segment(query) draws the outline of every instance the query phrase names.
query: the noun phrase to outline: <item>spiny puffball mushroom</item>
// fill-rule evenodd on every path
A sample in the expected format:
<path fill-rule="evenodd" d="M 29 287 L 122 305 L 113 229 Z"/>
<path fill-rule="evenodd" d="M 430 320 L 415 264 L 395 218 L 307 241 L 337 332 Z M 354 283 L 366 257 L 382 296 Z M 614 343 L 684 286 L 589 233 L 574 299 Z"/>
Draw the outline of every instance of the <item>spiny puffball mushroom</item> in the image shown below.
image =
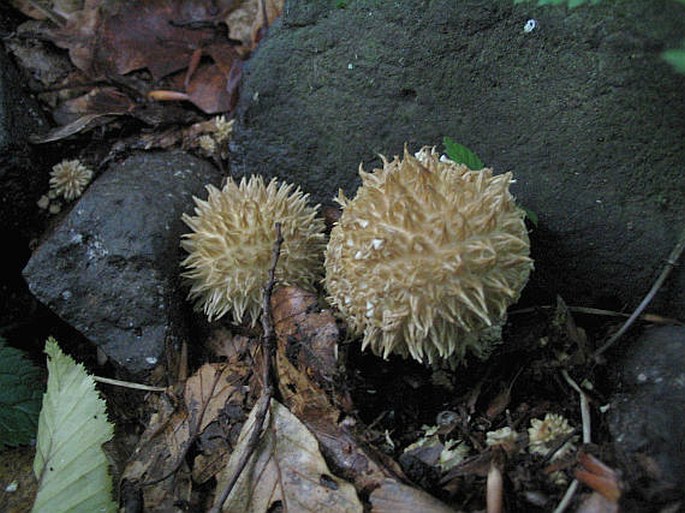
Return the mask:
<path fill-rule="evenodd" d="M 221 190 L 211 185 L 206 186 L 209 194 L 207 201 L 194 198 L 196 205 L 194 217 L 184 213 L 182 220 L 193 231 L 184 235 L 180 245 L 189 253 L 182 263 L 186 270 L 183 274 L 191 283 L 188 298 L 213 321 L 231 311 L 235 322 L 241 323 L 245 314 L 255 324 L 261 312 L 262 289 L 266 282 L 276 239 L 275 223 L 280 221 L 282 235 L 284 240 L 275 274 L 279 283 L 309 287 L 321 278 L 323 249 L 325 245 L 323 221 L 317 217 L 318 206 L 308 206 L 308 195 L 292 185 L 272 180 L 266 186 L 261 176 L 251 176 L 248 181 L 244 178 L 237 185 L 231 178 Z"/>
<path fill-rule="evenodd" d="M 347 321 L 353 333 L 363 334 L 363 346 L 386 358 L 393 352 L 431 363 L 438 359 L 462 360 L 468 351 L 485 358 L 491 348 L 484 335 L 502 323 L 508 306 L 517 300 L 532 268 L 523 211 L 517 207 L 509 189 L 513 174 L 493 175 L 491 168 L 475 171 L 438 155 L 432 148 L 424 147 L 413 157 L 405 148 L 403 160 L 397 157 L 391 162 L 382 156 L 383 168 L 367 174 L 360 165 L 362 184 L 353 200 L 347 199 L 341 191 L 337 200 L 343 208 L 341 218 L 332 230 L 325 260 L 325 284 L 331 300 Z"/>
<path fill-rule="evenodd" d="M 71 201 L 81 196 L 81 195 L 92 179 L 94 173 L 78 160 L 64 160 L 52 167 L 50 175 L 50 189 L 54 192 L 56 196 L 62 195 L 66 201 Z"/>

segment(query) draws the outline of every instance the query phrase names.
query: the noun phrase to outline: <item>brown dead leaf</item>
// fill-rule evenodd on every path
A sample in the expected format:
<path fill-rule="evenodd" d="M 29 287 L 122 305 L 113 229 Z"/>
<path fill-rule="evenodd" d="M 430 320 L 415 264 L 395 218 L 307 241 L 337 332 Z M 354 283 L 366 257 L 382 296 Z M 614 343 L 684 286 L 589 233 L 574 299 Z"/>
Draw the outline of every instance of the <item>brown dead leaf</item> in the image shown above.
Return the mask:
<path fill-rule="evenodd" d="M 333 402 L 348 404 L 351 410 L 351 402 L 344 394 L 342 398 L 334 396 L 332 401 L 323 389 L 314 382 L 307 371 L 295 367 L 287 357 L 282 335 L 278 331 L 281 324 L 276 327 L 279 344 L 276 356 L 279 390 L 286 405 L 315 435 L 329 463 L 334 469 L 337 475 L 353 483 L 359 493 L 369 493 L 378 486 L 387 477 L 403 477 L 403 472 L 393 460 L 383 461 L 383 456 L 364 446 L 349 430 L 347 426 L 348 422 L 337 408 L 333 406 Z"/>
<path fill-rule="evenodd" d="M 237 58 L 229 72 L 223 72 L 218 65 L 201 65 L 194 74 L 187 87 L 187 99 L 207 114 L 214 114 L 232 111 L 237 102 L 237 87 L 242 71 L 242 62 Z"/>
<path fill-rule="evenodd" d="M 378 488 L 371 493 L 370 499 L 373 513 L 414 513 L 418 512 L 427 513 L 455 513 L 455 510 L 449 507 L 424 491 L 418 489 L 404 484 L 394 479 L 388 479 L 384 480 Z"/>
<path fill-rule="evenodd" d="M 239 366 L 235 364 L 205 364 L 192 376 L 186 382 L 184 398 L 189 415 L 191 424 L 199 435 L 209 424 L 217 420 L 220 413 L 230 403 L 242 405 L 245 398 L 242 382 L 246 377 L 248 370 L 245 365 Z"/>
<path fill-rule="evenodd" d="M 252 25 L 251 33 L 253 45 L 257 45 L 263 38 L 271 25 L 282 12 L 284 4 L 284 0 L 259 0 L 258 3 L 257 15 Z"/>
<path fill-rule="evenodd" d="M 189 472 L 184 462 L 184 457 L 192 441 L 191 428 L 185 408 L 177 408 L 168 395 L 158 397 L 157 411 L 151 417 L 147 428 L 141 437 L 137 447 L 127 463 L 121 480 L 127 483 L 127 487 L 142 490 L 145 511 L 165 511 L 172 506 L 177 497 L 186 500 L 185 486 L 179 488 L 176 484 L 188 481 Z"/>
<path fill-rule="evenodd" d="M 231 45 L 220 26 L 221 21 L 229 12 L 231 1 L 211 2 L 204 0 L 151 0 L 131 2 L 85 0 L 82 10 L 70 13 L 65 24 L 50 31 L 49 35 L 55 44 L 69 50 L 72 63 L 93 78 L 102 78 L 112 74 L 123 75 L 135 70 L 147 68 L 155 80 L 187 67 L 195 50 L 223 41 L 228 49 Z"/>
<path fill-rule="evenodd" d="M 323 310 L 319 307 L 316 294 L 296 287 L 281 287 L 274 292 L 271 300 L 274 325 L 278 340 L 289 360 L 301 370 L 305 370 L 320 385 L 329 387 L 338 373 L 338 343 L 340 334 L 335 319 L 330 310 Z"/>
<path fill-rule="evenodd" d="M 183 402 L 172 401 L 170 395 L 160 397 L 156 412 L 151 419 L 124 471 L 123 480 L 142 489 L 146 510 L 155 511 L 167 511 L 160 504 L 170 507 L 166 498 L 189 500 L 186 495 L 190 493 L 190 471 L 187 466 L 186 459 L 190 446 L 198 440 L 198 454 L 203 456 L 193 468 L 193 474 L 199 479 L 206 481 L 225 465 L 230 446 L 211 443 L 217 438 L 226 441 L 230 439 L 231 419 L 237 421 L 242 410 L 245 394 L 242 383 L 249 372 L 248 365 L 239 361 L 223 364 L 206 364 L 186 381 Z"/>
<path fill-rule="evenodd" d="M 263 435 L 249 461 L 223 506 L 222 512 L 241 513 L 247 512 L 265 513 L 280 505 L 284 511 L 345 513 L 364 511 L 352 485 L 332 475 L 322 456 L 315 438 L 300 421 L 281 404 L 272 399 L 270 405 Z M 253 429 L 257 428 L 255 424 L 257 406 L 255 406 L 241 433 L 240 439 L 225 470 L 218 478 L 217 490 L 222 490 L 235 471 L 238 462 L 249 448 L 247 442 Z"/>

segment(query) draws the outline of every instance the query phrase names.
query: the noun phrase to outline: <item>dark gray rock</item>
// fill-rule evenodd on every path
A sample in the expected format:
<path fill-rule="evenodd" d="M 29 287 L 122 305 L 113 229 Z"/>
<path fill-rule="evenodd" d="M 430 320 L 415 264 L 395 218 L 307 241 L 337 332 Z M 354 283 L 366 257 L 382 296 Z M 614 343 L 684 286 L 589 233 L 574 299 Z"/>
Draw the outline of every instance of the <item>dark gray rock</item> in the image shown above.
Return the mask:
<path fill-rule="evenodd" d="M 359 184 L 357 168 L 361 161 L 368 170 L 378 163 L 377 152 L 390 156 L 401 153 L 405 140 L 414 151 L 423 145 L 439 145 L 446 135 L 474 150 L 495 171 L 514 171 L 517 181 L 513 189 L 522 204 L 537 213 L 541 222 L 532 234 L 536 269 L 527 293 L 528 301 L 551 302 L 560 293 L 568 303 L 609 307 L 636 306 L 651 284 L 685 224 L 685 76 L 676 74 L 659 56 L 664 49 L 678 46 L 685 35 L 685 7 L 672 0 L 607 2 L 571 10 L 556 6 L 514 5 L 513 0 L 471 0 L 467 2 L 399 0 L 392 2 L 357 0 L 338 10 L 330 0 L 288 0 L 282 20 L 274 25 L 245 70 L 232 155 L 232 170 L 237 174 L 259 173 L 298 182 L 317 202 L 330 203 L 340 187 L 352 195 Z M 669 315 L 685 317 L 685 268 L 676 270 L 651 307 Z M 523 32 L 524 23 L 534 17 L 539 25 L 530 33 Z"/>
<path fill-rule="evenodd" d="M 181 234 L 187 231 L 181 221 L 181 213 L 193 211 L 192 195 L 203 196 L 205 184 L 220 182 L 218 170 L 206 162 L 181 152 L 136 155 L 112 167 L 96 180 L 55 231 L 35 251 L 24 271 L 30 290 L 63 319 L 86 336 L 118 364 L 135 374 L 154 367 L 162 355 L 166 342 L 183 334 L 180 313 L 184 294 L 178 282 Z"/>
<path fill-rule="evenodd" d="M 614 445 L 629 474 L 639 474 L 639 469 L 657 479 L 652 487 L 656 495 L 663 495 L 667 490 L 683 496 L 685 489 L 685 328 L 674 326 L 647 329 L 633 344 L 627 347 L 623 356 L 616 363 L 620 377 L 620 392 L 613 397 L 608 415 L 608 422 Z M 655 463 L 656 469 L 650 464 L 644 464 L 650 460 Z"/>

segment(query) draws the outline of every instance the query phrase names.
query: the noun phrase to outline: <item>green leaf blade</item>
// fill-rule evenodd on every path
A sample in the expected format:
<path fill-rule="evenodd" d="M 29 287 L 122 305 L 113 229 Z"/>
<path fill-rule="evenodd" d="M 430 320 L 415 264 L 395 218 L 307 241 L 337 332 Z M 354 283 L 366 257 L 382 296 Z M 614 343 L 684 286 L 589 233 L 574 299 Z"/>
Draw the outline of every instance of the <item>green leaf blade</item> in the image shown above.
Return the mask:
<path fill-rule="evenodd" d="M 110 440 L 113 434 L 113 427 L 107 420 L 105 404 L 96 391 L 93 379 L 83 367 L 61 351 L 55 340 L 51 338 L 47 341 L 45 351 L 48 356 L 48 387 L 44 397 L 38 425 L 38 440 L 34 462 L 34 472 L 39 482 L 39 488 L 32 512 L 60 513 L 115 512 L 117 508 L 112 499 L 112 482 L 108 469 L 108 462 L 101 445 Z"/>
<path fill-rule="evenodd" d="M 663 59 L 669 63 L 678 73 L 685 74 L 685 42 L 683 42 L 679 48 L 673 49 L 665 51 L 661 54 Z"/>
<path fill-rule="evenodd" d="M 38 425 L 38 421 L 41 404 L 42 387 L 41 372 L 26 359 L 22 352 L 6 345 L 4 339 L 0 338 L 0 445 L 14 446 L 28 444 L 35 438 Z"/>
<path fill-rule="evenodd" d="M 448 158 L 456 163 L 465 165 L 472 170 L 480 170 L 484 168 L 484 165 L 480 158 L 472 151 L 448 137 L 443 137 L 443 144 Z"/>

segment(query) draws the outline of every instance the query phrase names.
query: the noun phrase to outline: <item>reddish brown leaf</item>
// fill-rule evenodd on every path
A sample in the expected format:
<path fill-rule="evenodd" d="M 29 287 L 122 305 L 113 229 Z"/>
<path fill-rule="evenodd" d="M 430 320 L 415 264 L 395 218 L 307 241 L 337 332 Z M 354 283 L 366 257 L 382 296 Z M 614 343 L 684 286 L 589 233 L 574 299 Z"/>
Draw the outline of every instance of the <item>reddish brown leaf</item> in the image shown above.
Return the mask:
<path fill-rule="evenodd" d="M 188 66 L 194 51 L 223 40 L 228 47 L 230 42 L 217 24 L 225 17 L 232 1 L 212 2 L 205 0 L 151 0 L 131 2 L 103 2 L 99 0 L 86 0 L 82 10 L 69 15 L 65 26 L 52 30 L 50 34 L 57 45 L 69 49 L 72 61 L 77 67 L 95 78 L 115 74 L 122 75 L 138 69 L 147 68 L 156 80 Z"/>
<path fill-rule="evenodd" d="M 195 73 L 187 88 L 188 100 L 207 114 L 213 114 L 226 112 L 230 111 L 235 103 L 234 99 L 235 89 L 229 91 L 228 78 L 216 65 L 201 65 Z"/>

